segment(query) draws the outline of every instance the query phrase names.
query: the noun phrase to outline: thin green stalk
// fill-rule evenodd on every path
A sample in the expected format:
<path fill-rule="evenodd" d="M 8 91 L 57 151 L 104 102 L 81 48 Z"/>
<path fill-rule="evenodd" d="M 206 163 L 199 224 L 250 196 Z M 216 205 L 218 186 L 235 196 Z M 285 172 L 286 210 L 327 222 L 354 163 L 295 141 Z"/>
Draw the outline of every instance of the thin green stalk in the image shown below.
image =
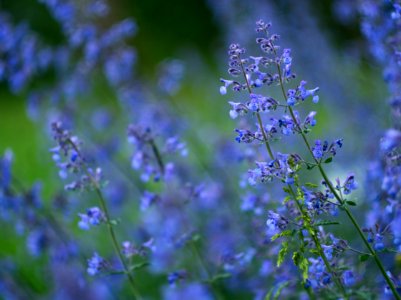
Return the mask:
<path fill-rule="evenodd" d="M 212 289 L 217 299 L 224 299 L 219 290 L 215 285 L 215 284 L 212 279 L 213 279 L 211 272 L 209 270 L 204 262 L 200 253 L 193 240 L 190 242 L 190 246 L 194 255 L 198 261 L 200 263 L 199 264 L 206 274 L 207 276 L 207 281 L 209 282 Z"/>
<path fill-rule="evenodd" d="M 151 147 L 156 159 L 160 169 L 161 173 L 164 175 L 165 169 L 164 163 L 161 155 L 160 152 L 153 139 L 151 139 L 149 143 Z"/>
<path fill-rule="evenodd" d="M 317 238 L 315 231 L 310 232 L 312 237 L 319 252 L 319 254 L 322 258 L 328 270 L 333 276 L 335 280 L 336 284 L 346 299 L 348 299 L 346 291 L 344 287 L 341 282 L 331 268 L 331 267 Z M 275 159 L 270 145 L 267 138 L 267 135 L 264 129 L 262 120 L 259 112 L 256 112 L 257 118 L 262 134 L 267 151 L 271 159 L 273 160 Z M 307 220 L 304 212 L 301 205 L 297 199 L 295 194 L 292 189 L 291 185 L 288 185 L 294 199 L 296 203 L 304 221 L 308 223 L 308 227 L 310 225 Z M 242 62 L 240 63 L 242 72 L 246 81 L 247 88 L 249 93 L 251 94 L 252 90 L 246 75 Z M 283 92 L 284 92 L 283 86 L 282 88 Z M 281 84 L 281 78 L 280 81 Z"/>
<path fill-rule="evenodd" d="M 112 223 L 111 225 L 108 209 L 104 198 L 99 187 L 92 177 L 91 176 L 91 180 L 95 187 L 95 190 L 100 201 L 101 206 L 104 213 L 105 213 L 106 221 L 110 236 L 114 247 L 117 254 L 122 265 L 126 275 L 130 283 L 132 290 L 133 294 L 134 294 L 136 299 L 141 299 L 141 297 L 135 283 L 130 271 L 122 254 L 122 252 L 116 238 L 115 232 Z"/>
<path fill-rule="evenodd" d="M 217 288 L 212 280 L 212 276 L 209 270 L 206 266 L 199 251 L 194 242 L 195 241 L 191 241 L 189 244 L 193 254 L 196 258 L 198 260 L 199 264 L 206 274 L 211 287 L 216 296 L 217 299 L 224 299 L 221 294 L 218 288 Z M 165 171 L 164 163 L 158 147 L 153 139 L 151 139 L 150 144 L 160 169 L 163 175 L 164 175 Z M 170 185 L 165 185 L 166 189 L 168 189 Z"/>
<path fill-rule="evenodd" d="M 382 263 L 375 250 L 371 246 L 362 230 L 352 213 L 347 206 L 344 205 L 344 202 L 338 194 L 336 190 L 327 176 L 319 160 L 317 160 L 313 154 L 312 150 L 304 132 L 302 130 L 293 112 L 292 107 L 288 106 L 291 117 L 293 121 L 296 125 L 309 152 L 312 156 L 318 166 L 319 171 L 321 175 L 327 184 L 330 190 L 333 194 L 337 200 L 342 206 L 348 217 L 360 236 L 366 246 L 373 257 L 385 280 L 389 286 L 396 300 L 401 300 L 401 297 L 397 291 L 395 286 L 391 279 L 386 272 Z M 287 97 L 285 92 L 282 78 L 282 74 L 280 64 L 277 64 L 281 89 L 285 100 L 287 103 Z"/>
<path fill-rule="evenodd" d="M 397 291 L 395 286 L 393 282 L 387 273 L 377 253 L 368 241 L 360 226 L 356 220 L 352 213 L 346 205 L 343 205 L 344 203 L 343 199 L 341 199 L 337 192 L 329 180 L 322 166 L 319 164 L 319 170 L 322 176 L 326 182 L 330 190 L 334 195 L 335 197 L 343 206 L 343 208 L 351 222 L 356 229 L 358 233 L 362 239 L 365 245 L 368 249 L 370 253 L 373 257 L 385 280 L 389 286 L 396 300 L 401 300 L 401 296 Z"/>
<path fill-rule="evenodd" d="M 272 150 L 268 141 L 267 135 L 264 129 L 262 120 L 259 112 L 256 113 L 259 126 L 261 130 L 264 142 L 265 145 L 271 159 L 274 160 L 274 156 Z M 249 92 L 250 95 L 252 92 L 252 90 L 247 77 L 246 74 L 241 58 L 239 58 L 240 60 L 240 64 L 242 72 L 246 82 L 248 92 Z"/>
<path fill-rule="evenodd" d="M 320 256 L 323 260 L 326 267 L 329 273 L 331 273 L 334 279 L 334 281 L 337 287 L 341 292 L 345 298 L 345 299 L 349 299 L 345 288 L 341 281 L 331 267 L 331 266 L 323 250 L 320 242 L 317 236 L 317 232 L 315 228 L 312 228 L 311 224 L 310 223 L 309 218 L 306 214 L 301 204 L 298 200 L 295 193 L 292 188 L 291 185 L 288 185 L 290 192 L 293 197 L 298 208 L 301 213 L 303 219 L 306 224 L 308 231 L 312 238 L 315 244 L 317 249 Z"/>
<path fill-rule="evenodd" d="M 85 168 L 85 172 L 92 184 L 98 197 L 101 207 L 105 215 L 106 222 L 111 240 L 118 257 L 123 267 L 125 275 L 126 275 L 130 284 L 134 297 L 138 300 L 142 298 L 136 286 L 135 282 L 121 251 L 120 247 L 117 241 L 116 235 L 113 227 L 107 205 L 99 186 L 97 182 L 93 177 L 91 173 Z M 82 157 L 80 151 L 75 144 L 70 139 L 69 142 L 77 153 Z"/>

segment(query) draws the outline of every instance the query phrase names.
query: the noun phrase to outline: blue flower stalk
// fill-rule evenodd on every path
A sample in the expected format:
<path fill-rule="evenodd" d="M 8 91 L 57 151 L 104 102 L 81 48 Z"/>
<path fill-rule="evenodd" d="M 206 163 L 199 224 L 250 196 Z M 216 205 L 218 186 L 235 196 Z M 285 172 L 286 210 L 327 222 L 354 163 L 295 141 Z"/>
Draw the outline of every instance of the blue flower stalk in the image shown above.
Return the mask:
<path fill-rule="evenodd" d="M 259 125 L 259 130 L 255 133 L 247 132 L 247 139 L 240 141 L 251 142 L 256 139 L 264 142 L 271 158 L 274 163 L 269 165 L 259 164 L 259 169 L 253 172 L 254 177 L 260 177 L 264 180 L 277 177 L 292 185 L 295 172 L 286 170 L 281 174 L 274 173 L 274 165 L 280 168 L 280 161 L 274 158 L 272 151 L 267 139 L 266 129 L 274 133 L 280 128 L 283 134 L 294 133 L 300 134 L 306 147 L 315 163 L 306 163 L 308 168 L 317 167 L 327 189 L 336 200 L 336 204 L 344 211 L 361 238 L 377 265 L 382 275 L 396 299 L 401 299 L 393 281 L 385 269 L 376 251 L 371 245 L 351 211 L 348 205 L 354 205 L 353 201 L 348 201 L 342 196 L 357 187 L 353 176 L 349 176 L 343 186 L 338 183 L 335 188 L 321 165 L 326 162 L 331 162 L 332 158 L 336 153 L 336 147 L 342 147 L 342 141 L 338 140 L 330 145 L 317 141 L 312 148 L 306 136 L 310 129 L 306 125 L 313 126 L 311 122 L 306 120 L 301 124 L 298 112 L 294 111 L 293 107 L 303 102 L 306 98 L 312 97 L 315 104 L 319 100 L 316 94 L 318 88 L 306 90 L 302 81 L 296 90 L 290 88 L 286 93 L 284 83 L 296 77 L 291 70 L 292 61 L 289 49 L 284 49 L 282 55 L 278 56 L 277 51 L 279 47 L 274 44 L 278 38 L 277 34 L 269 36 L 267 29 L 271 26 L 260 20 L 257 24 L 257 31 L 265 33 L 266 37 L 259 38 L 255 41 L 260 44 L 263 51 L 271 54 L 275 57 L 271 59 L 263 57 L 259 58 L 249 57 L 256 62 L 248 68 L 248 72 L 244 70 L 243 60 L 240 56 L 245 50 L 236 45 L 230 46 L 230 66 L 229 73 L 234 76 L 239 76 L 239 67 L 245 77 L 246 85 L 233 81 L 222 80 L 226 87 L 232 84 L 234 90 L 239 91 L 246 88 L 252 94 L 251 87 L 258 87 L 264 84 L 269 85 L 276 82 L 280 87 L 286 104 L 281 106 L 277 100 L 274 107 L 283 106 L 290 114 L 268 127 L 264 127 L 259 112 L 262 104 L 266 102 L 266 97 L 258 95 L 259 105 L 252 105 L 252 96 L 250 101 L 242 107 L 241 113 L 255 112 Z M 276 65 L 278 74 L 272 75 L 260 71 L 258 65 L 262 62 L 263 66 Z M 251 78 L 250 73 L 254 73 L 259 78 L 250 82 Z M 323 156 L 328 153 L 332 156 L 323 161 Z M 233 108 L 237 110 L 240 104 L 236 104 Z M 259 140 L 260 131 L 263 138 Z"/>
<path fill-rule="evenodd" d="M 288 105 L 288 109 L 290 113 L 292 119 L 298 128 L 299 132 L 301 135 L 305 145 L 313 158 L 318 168 L 321 175 L 330 191 L 338 202 L 344 211 L 366 246 L 370 254 L 373 258 L 376 263 L 386 282 L 390 288 L 396 300 L 401 300 L 401 297 L 396 288 L 393 281 L 389 276 L 385 269 L 383 264 L 374 248 L 372 247 L 359 224 L 351 211 L 346 200 L 344 199 L 340 189 L 336 189 L 328 177 L 322 165 L 323 161 L 318 157 L 315 154 L 310 145 L 305 133 L 301 128 L 298 122 L 291 105 Z M 282 78 L 280 62 L 279 64 L 278 62 L 277 67 L 279 74 L 280 84 L 284 98 L 288 103 L 288 99 L 284 89 L 284 83 Z"/>
<path fill-rule="evenodd" d="M 180 140 L 177 136 L 167 138 L 164 142 L 164 146 L 160 147 L 156 141 L 156 136 L 150 127 L 130 124 L 127 131 L 128 137 L 128 141 L 135 146 L 135 151 L 132 157 L 132 167 L 141 172 L 141 180 L 146 181 L 151 179 L 155 182 L 161 183 L 162 187 L 158 194 L 147 191 L 145 191 L 141 200 L 141 210 L 145 214 L 153 209 L 159 212 L 162 219 L 153 225 L 147 224 L 146 229 L 149 230 L 149 234 L 158 246 L 151 257 L 151 269 L 164 269 L 175 260 L 171 256 L 168 263 L 160 262 L 157 254 L 164 251 L 168 252 L 169 245 L 172 241 L 174 251 L 188 245 L 188 247 L 194 260 L 198 262 L 200 268 L 205 274 L 206 279 L 197 279 L 200 281 L 205 281 L 211 288 L 217 299 L 224 299 L 216 285 L 216 280 L 198 248 L 198 242 L 199 236 L 196 229 L 187 229 L 193 225 L 185 223 L 186 214 L 184 210 L 189 199 L 181 200 L 177 195 L 182 192 L 182 188 L 184 184 L 182 176 L 173 162 L 167 161 L 167 154 L 178 154 L 182 156 L 187 156 L 187 151 L 186 144 Z M 174 285 L 178 282 L 190 277 L 186 272 L 178 271 L 173 271 L 168 277 L 170 285 Z M 175 229 L 171 230 L 167 220 L 178 222 L 177 227 L 178 231 Z M 177 212 L 176 209 L 180 209 L 180 218 L 174 220 L 174 216 Z M 175 200 L 169 199 L 173 193 Z M 148 218 L 144 215 L 144 222 Z M 191 194 L 186 196 L 191 199 Z"/>
<path fill-rule="evenodd" d="M 54 122 L 52 126 L 54 137 L 58 144 L 56 148 L 50 150 L 54 153 L 53 157 L 60 167 L 61 177 L 67 177 L 66 171 L 81 174 L 81 178 L 66 186 L 66 189 L 89 188 L 94 189 L 99 201 L 101 211 L 96 207 L 88 210 L 88 215 L 93 219 L 94 215 L 98 216 L 93 224 L 98 223 L 102 220 L 106 223 L 111 240 L 116 253 L 124 270 L 124 273 L 127 277 L 133 294 L 136 299 L 142 299 L 128 265 L 123 255 L 123 252 L 117 240 L 116 235 L 108 209 L 107 204 L 100 187 L 100 178 L 101 170 L 98 168 L 95 172 L 86 166 L 86 161 L 80 150 L 80 142 L 77 137 L 71 135 L 69 131 L 64 129 L 60 122 Z M 89 265 L 88 270 L 89 274 L 96 274 L 98 270 L 104 261 L 100 256 L 96 254 L 88 261 Z M 88 219 L 84 218 L 80 223 L 82 228 L 90 225 L 82 223 Z M 59 162 L 63 154 L 67 160 L 66 162 Z"/>
<path fill-rule="evenodd" d="M 224 84 L 220 89 L 220 93 L 225 94 L 228 86 L 232 84 L 234 90 L 239 91 L 246 89 L 250 96 L 250 101 L 245 104 L 232 102 L 228 103 L 233 107 L 229 115 L 233 118 L 245 114 L 249 111 L 255 113 L 259 127 L 257 132 L 253 133 L 248 130 L 236 130 L 240 135 L 235 139 L 239 142 L 249 143 L 255 140 L 261 141 L 265 146 L 272 163 L 268 166 L 272 169 L 285 169 L 288 162 L 280 159 L 283 155 L 279 154 L 275 157 L 271 146 L 269 140 L 277 130 L 274 126 L 264 126 L 260 112 L 268 112 L 275 109 L 279 106 L 287 107 L 287 105 L 282 105 L 277 101 L 270 97 L 265 97 L 253 93 L 252 87 L 258 88 L 265 84 L 269 85 L 274 82 L 282 82 L 281 69 L 279 71 L 279 76 L 267 74 L 259 70 L 259 64 L 266 65 L 279 62 L 276 51 L 276 46 L 272 43 L 279 38 L 278 35 L 273 35 L 264 41 L 261 38 L 256 41 L 262 44 L 262 48 L 267 52 L 273 53 L 277 58 L 270 61 L 264 57 L 249 57 L 255 62 L 246 68 L 243 63 L 249 60 L 240 57 L 246 51 L 237 44 L 232 44 L 229 50 L 230 60 L 228 72 L 233 76 L 237 76 L 242 74 L 246 82 L 243 86 L 239 82 L 221 79 Z M 312 220 L 303 207 L 292 186 L 297 179 L 295 172 L 291 171 L 295 174 L 283 174 L 281 178 L 287 185 L 286 190 L 295 203 L 300 213 L 304 227 L 308 232 L 314 242 L 317 251 L 329 273 L 331 274 L 338 289 L 343 296 L 348 299 L 347 292 L 341 280 L 333 269 L 323 250 L 316 228 L 313 227 Z M 318 102 L 318 96 L 314 94 L 318 91 L 318 87 L 312 90 L 305 90 L 304 86 L 306 82 L 302 81 L 298 90 L 291 93 L 291 101 L 287 101 L 288 107 L 295 104 L 299 99 L 303 100 L 309 96 L 313 96 L 313 101 Z M 288 80 L 295 77 L 291 72 L 291 63 L 290 50 L 285 48 L 282 58 L 285 64 L 285 73 Z M 311 112 L 304 122 L 304 126 L 314 126 L 315 122 L 314 118 L 315 112 Z M 304 280 L 307 276 L 307 266 L 298 259 L 294 261 L 304 274 Z M 269 25 L 259 21 L 257 31 L 267 31 Z M 254 73 L 258 76 L 256 80 L 252 80 L 250 73 Z M 296 122 L 292 120 L 294 124 L 289 124 L 294 131 Z M 277 123 L 281 127 L 284 122 L 280 119 Z M 301 234 L 302 243 L 305 243 L 303 234 Z M 271 178 L 277 176 L 277 174 L 271 174 Z M 268 180 L 272 179 L 267 176 Z"/>

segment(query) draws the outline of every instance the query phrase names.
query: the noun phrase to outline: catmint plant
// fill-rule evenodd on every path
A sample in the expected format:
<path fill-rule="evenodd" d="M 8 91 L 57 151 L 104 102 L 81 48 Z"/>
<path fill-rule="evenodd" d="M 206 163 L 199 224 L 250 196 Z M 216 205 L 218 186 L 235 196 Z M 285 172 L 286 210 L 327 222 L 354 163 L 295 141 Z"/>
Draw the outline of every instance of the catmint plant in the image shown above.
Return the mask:
<path fill-rule="evenodd" d="M 67 178 L 70 174 L 75 177 L 74 181 L 65 185 L 65 190 L 83 190 L 88 189 L 92 190 L 96 193 L 100 207 L 93 207 L 88 209 L 86 214 L 79 214 L 80 218 L 79 227 L 86 230 L 90 229 L 90 225 L 98 225 L 103 222 L 107 226 L 111 241 L 123 269 L 123 272 L 127 277 L 132 289 L 133 294 L 137 300 L 141 298 L 131 272 L 130 267 L 123 254 L 120 244 L 117 240 L 114 227 L 116 221 L 111 218 L 109 212 L 108 205 L 102 193 L 102 173 L 100 168 L 92 169 L 83 154 L 80 141 L 77 137 L 72 135 L 60 122 L 52 123 L 53 136 L 57 144 L 57 147 L 51 149 L 55 161 L 60 170 L 59 174 L 61 178 Z M 96 253 L 88 261 L 88 274 L 95 275 L 102 270 L 110 270 L 107 266 L 107 262 Z"/>
<path fill-rule="evenodd" d="M 342 278 L 340 269 L 336 269 L 336 265 L 329 262 L 333 254 L 324 250 L 331 248 L 326 246 L 316 227 L 323 225 L 318 217 L 324 212 L 336 215 L 336 206 L 345 213 L 362 239 L 368 250 L 368 255 L 373 257 L 389 287 L 398 300 L 399 296 L 393 282 L 385 271 L 376 251 L 371 245 L 352 213 L 349 207 L 356 203 L 344 197 L 357 187 L 354 175 L 350 175 L 342 182 L 338 178 L 335 185 L 330 181 L 324 169 L 323 164 L 330 163 L 343 143 L 341 139 L 332 142 L 317 140 L 312 147 L 307 136 L 311 129 L 316 123 L 314 119 L 316 112 L 310 112 L 304 120 L 295 108 L 310 98 L 315 104 L 320 100 L 317 94 L 318 88 L 306 88 L 306 82 L 302 81 L 295 87 L 286 88 L 296 77 L 292 70 L 292 60 L 290 48 L 281 50 L 277 43 L 279 36 L 275 34 L 269 34 L 270 24 L 259 20 L 256 24 L 256 31 L 262 35 L 256 40 L 264 54 L 260 57 L 245 57 L 245 49 L 236 44 L 232 44 L 229 49 L 229 67 L 228 71 L 234 80 L 221 79 L 223 86 L 219 89 L 222 94 L 226 93 L 227 87 L 232 86 L 233 90 L 239 92 L 246 90 L 249 94 L 249 100 L 244 102 L 229 102 L 232 108 L 229 115 L 234 119 L 241 115 L 250 114 L 256 117 L 257 124 L 256 129 L 235 129 L 239 136 L 235 139 L 240 143 L 249 143 L 258 142 L 265 145 L 269 160 L 256 162 L 257 168 L 249 171 L 249 184 L 255 184 L 259 182 L 269 182 L 277 179 L 285 184 L 284 191 L 289 195 L 285 202 L 293 201 L 299 212 L 299 217 L 292 220 L 300 222 L 298 230 L 287 230 L 290 219 L 270 211 L 267 223 L 269 227 L 279 231 L 273 238 L 292 236 L 298 232 L 302 243 L 310 237 L 316 247 L 310 252 L 318 254 L 318 259 L 305 259 L 305 250 L 301 248 L 293 254 L 294 263 L 304 272 L 304 277 L 307 287 L 311 285 L 305 271 L 320 264 L 319 268 L 324 273 L 316 280 L 324 286 L 334 282 L 339 292 L 345 298 L 349 297 Z M 275 153 L 272 148 L 273 138 L 279 134 L 286 135 L 299 135 L 311 157 L 312 163 L 295 153 L 285 154 L 279 152 Z M 310 170 L 316 168 L 321 174 L 323 191 L 317 190 L 313 196 L 313 190 L 307 189 L 306 184 L 315 189 L 320 186 L 302 182 L 299 172 L 303 167 Z M 283 100 L 279 100 L 260 94 L 256 94 L 255 90 L 263 86 L 274 86 L 278 86 L 281 91 Z M 264 125 L 263 116 L 267 113 L 276 112 L 281 108 L 285 113 L 277 118 L 271 117 L 268 124 Z M 283 256 L 288 252 L 288 242 L 284 241 L 278 257 L 279 263 L 283 260 Z M 303 236 L 305 230 L 309 237 Z"/>
<path fill-rule="evenodd" d="M 400 36 L 398 30 L 400 24 L 400 5 L 399 1 L 378 2 L 374 1 L 362 1 L 358 4 L 357 9 L 361 16 L 361 30 L 368 41 L 370 51 L 384 69 L 383 76 L 390 93 L 389 105 L 391 109 L 392 121 L 391 127 L 386 130 L 381 139 L 377 157 L 371 164 L 368 173 L 367 180 L 369 185 L 375 187 L 370 189 L 371 193 L 370 199 L 373 207 L 367 217 L 367 227 L 363 229 L 368 235 L 368 240 L 376 251 L 399 254 L 400 248 L 399 230 L 400 218 L 400 196 L 399 192 L 400 172 L 400 165 L 399 154 L 401 142 L 400 137 L 400 85 L 399 81 L 400 75 L 400 57 L 399 53 L 401 44 Z M 399 292 L 401 287 L 397 276 L 388 271 L 387 272 Z M 386 294 L 392 294 L 392 287 L 388 285 L 384 287 Z"/>

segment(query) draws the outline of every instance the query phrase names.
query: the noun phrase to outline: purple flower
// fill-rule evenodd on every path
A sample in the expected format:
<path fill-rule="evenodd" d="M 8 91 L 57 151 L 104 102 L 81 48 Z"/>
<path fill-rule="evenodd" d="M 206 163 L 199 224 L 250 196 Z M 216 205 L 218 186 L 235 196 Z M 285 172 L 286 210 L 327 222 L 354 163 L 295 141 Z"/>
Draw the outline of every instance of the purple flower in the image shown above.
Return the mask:
<path fill-rule="evenodd" d="M 386 152 L 390 151 L 395 147 L 401 145 L 401 131 L 394 129 L 393 130 L 392 128 L 387 130 L 384 137 L 382 138 L 381 143 L 380 145 L 382 150 Z"/>
<path fill-rule="evenodd" d="M 179 270 L 168 274 L 168 283 L 171 285 L 175 285 L 179 282 L 187 278 L 188 277 L 188 273 L 184 270 Z"/>
<path fill-rule="evenodd" d="M 266 223 L 269 232 L 275 232 L 278 230 L 280 230 L 281 231 L 286 229 L 289 222 L 286 218 L 272 211 L 269 211 L 268 213 L 268 217 Z"/>
<path fill-rule="evenodd" d="M 145 191 L 141 198 L 141 203 L 140 207 L 142 211 L 146 210 L 147 209 L 152 205 L 161 199 L 160 198 L 157 194 L 152 193 L 148 191 Z"/>
<path fill-rule="evenodd" d="M 323 157 L 323 149 L 322 144 L 320 140 L 316 140 L 315 142 L 315 146 L 313 148 L 312 146 L 312 151 L 315 158 L 319 160 L 320 159 Z"/>
<path fill-rule="evenodd" d="M 254 141 L 255 139 L 255 135 L 251 132 L 248 130 L 237 129 L 235 130 L 238 134 L 238 135 L 235 139 L 238 143 L 242 143 L 240 142 L 246 143 L 250 143 Z"/>
<path fill-rule="evenodd" d="M 86 214 L 82 214 L 80 213 L 78 214 L 81 219 L 78 224 L 79 227 L 84 230 L 89 230 L 91 226 L 96 226 L 106 221 L 106 218 L 104 213 L 97 207 L 88 208 Z"/>
<path fill-rule="evenodd" d="M 347 287 L 352 286 L 354 285 L 356 281 L 353 272 L 349 270 L 347 270 L 342 274 L 342 278 L 344 282 L 344 283 Z"/>
<path fill-rule="evenodd" d="M 348 175 L 344 183 L 343 190 L 346 195 L 351 193 L 352 191 L 357 189 L 358 186 L 356 180 L 355 182 L 355 178 L 354 174 L 349 174 L 351 175 Z"/>
<path fill-rule="evenodd" d="M 88 262 L 87 273 L 92 276 L 93 276 L 97 274 L 105 267 L 105 263 L 104 259 L 95 252 L 93 256 L 89 259 L 88 258 Z"/>

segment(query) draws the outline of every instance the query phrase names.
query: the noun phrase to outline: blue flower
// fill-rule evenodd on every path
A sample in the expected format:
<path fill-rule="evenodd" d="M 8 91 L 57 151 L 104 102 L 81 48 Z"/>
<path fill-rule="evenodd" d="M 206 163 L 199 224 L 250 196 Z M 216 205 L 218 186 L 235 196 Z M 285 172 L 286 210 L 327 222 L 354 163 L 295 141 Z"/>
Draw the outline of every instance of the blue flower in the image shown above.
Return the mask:
<path fill-rule="evenodd" d="M 315 158 L 319 160 L 320 159 L 323 157 L 323 149 L 322 144 L 320 140 L 316 140 L 315 142 L 315 146 L 313 148 L 312 146 L 312 151 Z"/>
<path fill-rule="evenodd" d="M 89 230 L 91 226 L 96 226 L 100 224 L 101 223 L 106 221 L 106 218 L 103 212 L 97 207 L 92 207 L 87 210 L 86 214 L 82 214 L 80 213 L 78 214 L 81 219 L 78 224 L 79 227 L 84 230 Z"/>
<path fill-rule="evenodd" d="M 105 267 L 105 263 L 104 259 L 95 252 L 93 256 L 89 259 L 88 258 L 88 262 L 87 273 L 92 276 L 93 276 L 97 274 Z"/>
<path fill-rule="evenodd" d="M 349 174 L 351 175 L 348 175 L 344 183 L 343 190 L 346 195 L 351 193 L 352 191 L 357 189 L 358 185 L 356 181 L 355 182 L 355 178 L 354 174 Z"/>
<path fill-rule="evenodd" d="M 352 286 L 354 285 L 356 281 L 353 272 L 349 270 L 346 270 L 342 275 L 342 276 L 344 283 L 347 287 Z"/>

